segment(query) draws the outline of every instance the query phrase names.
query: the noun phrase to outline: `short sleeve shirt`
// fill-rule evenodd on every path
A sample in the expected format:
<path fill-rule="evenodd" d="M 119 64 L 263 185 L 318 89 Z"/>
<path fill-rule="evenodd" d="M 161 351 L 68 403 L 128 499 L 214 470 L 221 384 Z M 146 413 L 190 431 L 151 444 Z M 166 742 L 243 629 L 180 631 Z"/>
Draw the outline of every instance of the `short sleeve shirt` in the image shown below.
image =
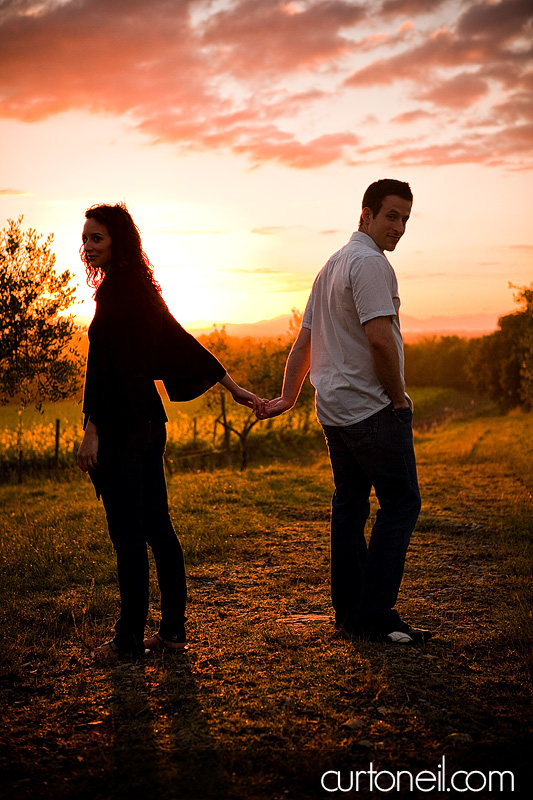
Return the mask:
<path fill-rule="evenodd" d="M 390 403 L 390 399 L 374 368 L 364 324 L 374 318 L 385 316 L 391 318 L 393 333 L 398 349 L 401 371 L 403 377 L 403 347 L 399 321 L 400 301 L 396 276 L 391 265 L 377 244 L 367 234 L 356 231 L 345 246 L 331 257 L 316 277 L 304 314 L 302 326 L 311 330 L 311 354 L 310 379 L 316 391 L 316 407 L 318 420 L 324 425 L 345 426 L 362 421 Z"/>

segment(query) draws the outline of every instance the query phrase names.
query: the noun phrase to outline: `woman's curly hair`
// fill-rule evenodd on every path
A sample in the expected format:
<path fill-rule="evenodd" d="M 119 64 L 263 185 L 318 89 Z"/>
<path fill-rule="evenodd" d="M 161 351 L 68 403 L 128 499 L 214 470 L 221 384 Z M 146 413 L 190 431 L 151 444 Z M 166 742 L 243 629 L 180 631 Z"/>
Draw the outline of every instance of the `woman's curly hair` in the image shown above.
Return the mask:
<path fill-rule="evenodd" d="M 112 269 L 118 269 L 140 279 L 142 283 L 154 289 L 160 295 L 161 289 L 154 277 L 153 270 L 148 258 L 143 249 L 139 230 L 135 224 L 125 204 L 119 203 L 114 205 L 99 204 L 92 206 L 86 210 L 85 215 L 86 219 L 93 219 L 106 227 L 111 239 Z M 80 253 L 85 267 L 88 285 L 95 289 L 99 287 L 105 275 L 101 268 L 92 266 L 88 260 L 82 246 Z"/>

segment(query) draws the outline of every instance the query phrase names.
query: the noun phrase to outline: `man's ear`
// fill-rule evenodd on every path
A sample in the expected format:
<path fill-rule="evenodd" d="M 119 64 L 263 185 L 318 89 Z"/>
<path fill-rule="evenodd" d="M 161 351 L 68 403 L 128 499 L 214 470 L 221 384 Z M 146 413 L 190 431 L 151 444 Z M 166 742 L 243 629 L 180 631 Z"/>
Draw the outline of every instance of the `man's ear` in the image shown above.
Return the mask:
<path fill-rule="evenodd" d="M 373 218 L 373 214 L 372 210 L 368 207 L 364 207 L 362 211 L 361 216 L 362 221 L 366 224 L 368 224 Z"/>

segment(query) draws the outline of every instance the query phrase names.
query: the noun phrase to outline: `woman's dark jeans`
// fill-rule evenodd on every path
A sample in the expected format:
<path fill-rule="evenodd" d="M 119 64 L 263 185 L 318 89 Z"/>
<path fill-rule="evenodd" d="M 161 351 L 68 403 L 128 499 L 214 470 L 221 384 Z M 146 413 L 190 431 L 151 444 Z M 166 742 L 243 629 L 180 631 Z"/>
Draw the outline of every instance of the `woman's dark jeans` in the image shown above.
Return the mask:
<path fill-rule="evenodd" d="M 392 404 L 363 421 L 346 427 L 324 426 L 333 472 L 335 487 L 332 503 L 331 532 L 331 589 L 337 624 L 391 631 L 400 618 L 395 607 L 403 574 L 406 552 L 421 506 L 412 436 L 412 413 L 410 409 L 394 409 Z M 363 534 L 370 511 L 369 497 L 373 485 L 379 503 L 379 507 L 368 545 Z"/>
<path fill-rule="evenodd" d="M 154 556 L 161 595 L 161 608 L 162 618 L 159 632 L 164 639 L 185 639 L 186 578 L 182 548 L 174 530 L 169 514 L 163 459 L 166 440 L 165 424 L 146 422 L 133 432 L 125 434 L 99 434 L 98 467 L 92 476 L 97 492 L 102 498 L 106 513 L 110 536 L 116 553 L 121 604 L 120 618 L 116 624 L 114 641 L 120 649 L 135 653 L 144 652 L 143 640 L 149 602 L 149 568 L 147 542 L 151 548 Z"/>

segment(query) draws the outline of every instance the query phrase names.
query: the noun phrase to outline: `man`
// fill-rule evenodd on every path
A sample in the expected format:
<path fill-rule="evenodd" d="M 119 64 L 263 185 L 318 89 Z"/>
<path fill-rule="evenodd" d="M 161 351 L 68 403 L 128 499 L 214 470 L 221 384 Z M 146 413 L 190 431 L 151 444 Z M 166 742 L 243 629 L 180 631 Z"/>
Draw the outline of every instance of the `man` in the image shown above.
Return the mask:
<path fill-rule="evenodd" d="M 407 183 L 385 178 L 370 185 L 363 198 L 359 228 L 344 247 L 330 258 L 315 280 L 298 336 L 287 360 L 281 397 L 269 402 L 264 416 L 274 417 L 293 407 L 308 369 L 316 392 L 316 412 L 325 432 L 335 484 L 331 522 L 331 590 L 336 626 L 345 636 L 404 643 L 422 643 L 430 637 L 430 631 L 415 629 L 404 622 L 394 608 L 403 574 L 406 552 L 421 507 L 412 437 L 412 404 L 405 392 L 403 373 L 403 347 L 398 316 L 400 301 L 395 273 L 383 251 L 393 251 L 404 233 L 412 205 L 412 193 Z M 373 486 L 380 505 L 367 547 L 364 530 L 370 511 L 369 495 Z"/>

